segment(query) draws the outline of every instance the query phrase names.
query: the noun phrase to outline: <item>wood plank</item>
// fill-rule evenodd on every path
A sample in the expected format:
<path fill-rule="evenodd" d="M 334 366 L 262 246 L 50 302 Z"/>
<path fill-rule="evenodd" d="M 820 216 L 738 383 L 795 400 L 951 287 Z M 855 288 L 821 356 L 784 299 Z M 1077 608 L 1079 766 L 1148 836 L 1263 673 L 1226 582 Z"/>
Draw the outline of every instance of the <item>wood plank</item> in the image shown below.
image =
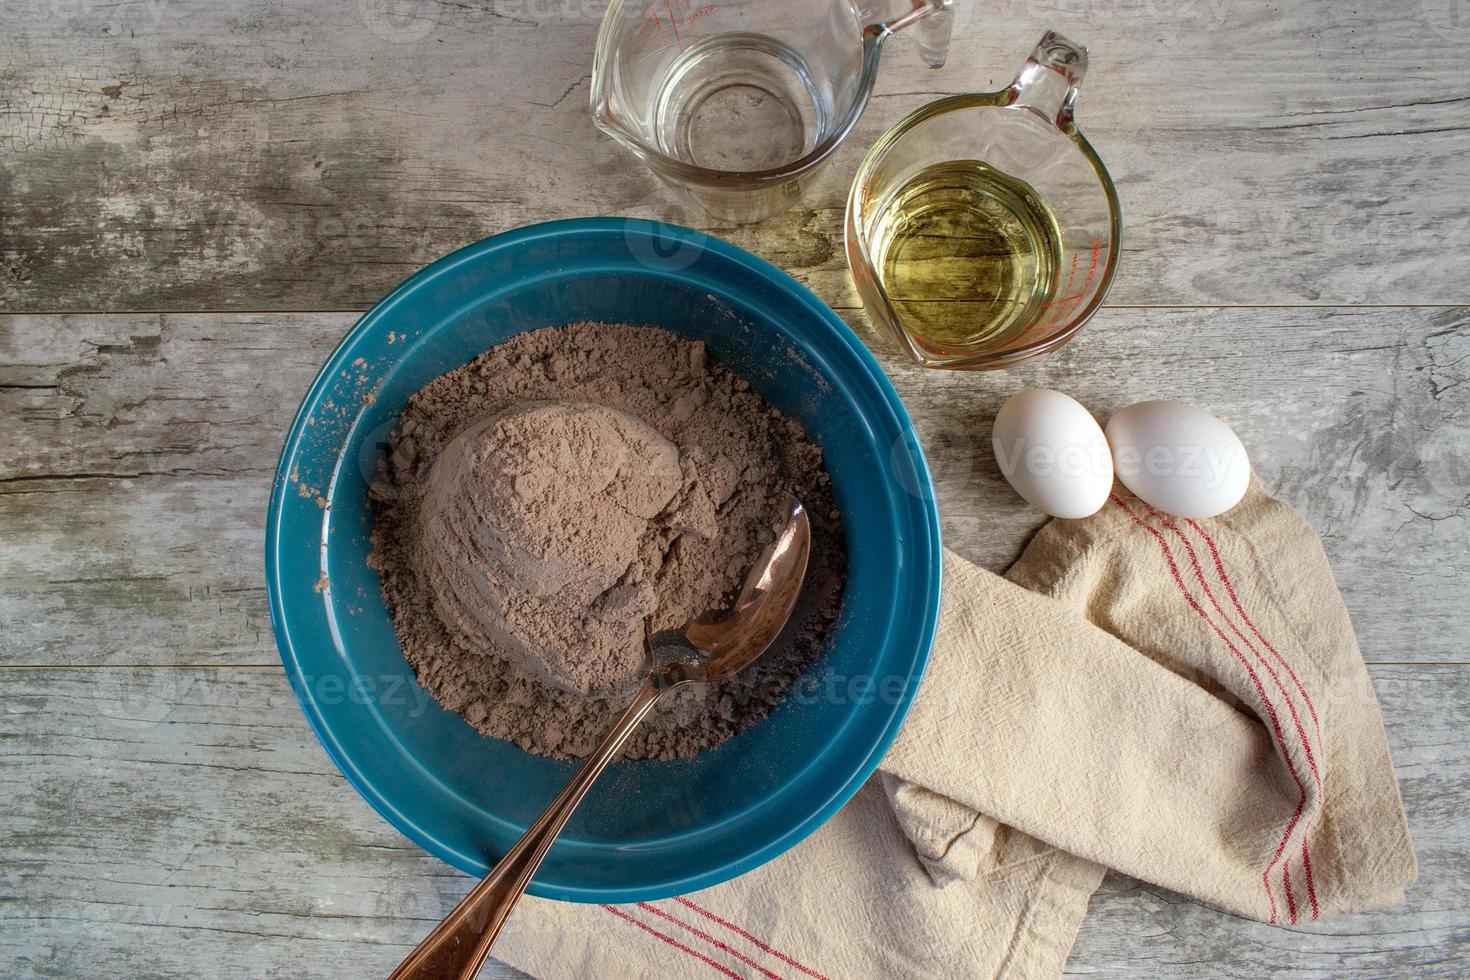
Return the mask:
<path fill-rule="evenodd" d="M 339 976 L 346 961 L 356 976 L 382 976 L 464 892 L 470 883 L 398 836 L 346 785 L 313 739 L 278 669 L 121 668 L 108 670 L 0 670 L 8 694 L 0 721 L 0 799 L 5 800 L 6 832 L 0 839 L 0 958 L 9 976 Z M 1095 899 L 1068 972 L 1121 977 L 1261 976 L 1289 969 L 1311 977 L 1449 976 L 1470 952 L 1470 827 L 1462 817 L 1470 803 L 1470 750 L 1461 736 L 1470 717 L 1470 666 L 1372 667 L 1421 863 L 1421 878 L 1408 892 L 1408 907 L 1284 930 L 1248 922 L 1124 880 L 1110 881 Z"/>
<path fill-rule="evenodd" d="M 8 568 L 0 593 L 0 664 L 274 663 L 262 578 L 261 539 L 270 481 L 281 439 L 321 359 L 353 321 L 350 314 L 268 315 L 198 314 L 155 316 L 0 316 L 0 441 L 19 450 L 0 459 L 0 550 Z M 1266 485 L 1299 508 L 1323 537 L 1370 661 L 1465 661 L 1463 591 L 1470 578 L 1466 443 L 1470 436 L 1470 310 L 1452 309 L 1108 310 L 1064 350 L 1012 372 L 982 375 L 927 371 L 900 362 L 884 339 L 867 335 L 913 414 L 935 476 L 947 544 L 991 569 L 1007 566 L 1041 519 L 1008 489 L 996 468 L 987 435 L 994 412 L 1007 393 L 1028 385 L 1056 386 L 1075 395 L 1102 417 L 1123 404 L 1149 397 L 1175 397 L 1208 407 L 1237 426 Z"/>
<path fill-rule="evenodd" d="M 134 663 L 269 662 L 273 648 L 261 564 L 264 514 L 279 448 L 300 396 L 352 317 L 313 317 L 307 330 L 290 317 L 210 316 L 177 321 L 159 316 L 0 318 L 0 439 L 14 449 L 0 466 L 0 518 L 7 569 L 0 605 L 7 629 L 0 662 Z"/>
<path fill-rule="evenodd" d="M 7 672 L 5 712 L 0 717 L 1 799 L 5 800 L 0 909 L 0 958 L 7 976 L 175 976 L 182 977 L 343 976 L 342 963 L 353 963 L 352 976 L 384 976 L 467 890 L 470 881 L 397 835 L 348 785 L 316 743 L 279 669 L 116 669 Z"/>
<path fill-rule="evenodd" d="M 18 310 L 361 309 L 423 263 L 484 235 L 532 221 L 583 214 L 633 214 L 704 225 L 592 125 L 586 102 L 600 2 L 394 0 L 322 5 L 295 0 L 245 0 L 231 4 L 7 3 L 0 16 L 0 307 Z M 727 236 L 796 273 L 834 305 L 856 306 L 840 247 L 843 198 L 864 149 L 890 124 L 936 95 L 1003 86 L 1045 27 L 1058 26 L 1094 49 L 1078 117 L 1117 177 L 1127 227 L 1124 262 L 1112 299 L 1119 304 L 1465 303 L 1470 231 L 1467 30 L 1453 0 L 1343 8 L 1329 0 L 1240 9 L 1219 3 L 1118 2 L 1081 11 L 1074 3 L 963 3 L 949 66 L 937 73 L 923 68 L 906 40 L 889 51 L 872 107 L 805 207 Z"/>

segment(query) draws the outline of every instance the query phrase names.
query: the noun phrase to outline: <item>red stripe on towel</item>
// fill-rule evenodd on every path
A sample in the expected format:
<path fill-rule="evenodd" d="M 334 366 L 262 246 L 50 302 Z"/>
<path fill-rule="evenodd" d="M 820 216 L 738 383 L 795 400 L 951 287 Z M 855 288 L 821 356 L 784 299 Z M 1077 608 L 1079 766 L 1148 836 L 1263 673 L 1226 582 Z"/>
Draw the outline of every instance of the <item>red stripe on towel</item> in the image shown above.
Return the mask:
<path fill-rule="evenodd" d="M 1146 522 L 1114 493 L 1109 497 L 1137 524 L 1152 536 L 1160 546 L 1168 567 L 1176 584 L 1187 603 L 1216 634 L 1246 670 L 1266 711 L 1288 771 L 1299 790 L 1299 801 L 1293 814 L 1288 822 L 1272 859 L 1263 872 L 1262 881 L 1268 900 L 1270 911 L 1269 922 L 1273 924 L 1278 920 L 1278 912 L 1269 877 L 1280 858 L 1305 808 L 1306 790 L 1286 749 L 1285 740 L 1278 716 L 1258 676 L 1248 661 L 1209 616 L 1187 588 L 1168 542 L 1158 530 Z"/>
<path fill-rule="evenodd" d="M 1304 699 L 1316 727 L 1319 743 L 1321 742 L 1321 726 L 1314 704 L 1291 666 L 1279 652 L 1262 635 L 1243 608 L 1228 574 L 1225 569 L 1215 542 L 1206 530 L 1191 518 L 1185 520 L 1202 536 L 1209 548 L 1217 571 L 1238 614 L 1252 632 L 1283 666 Z"/>
<path fill-rule="evenodd" d="M 1195 576 L 1218 616 L 1247 648 L 1266 671 L 1285 702 L 1310 767 L 1319 797 L 1322 792 L 1322 780 L 1309 738 L 1303 726 L 1292 698 L 1276 672 L 1254 644 L 1243 634 L 1220 605 L 1206 579 L 1196 553 L 1187 536 L 1169 517 L 1145 503 L 1145 507 L 1153 517 L 1177 536 L 1186 550 Z M 1288 857 L 1284 865 L 1282 878 L 1291 924 L 1295 924 L 1298 919 L 1296 904 L 1291 888 Z M 1307 852 L 1306 831 L 1304 831 L 1302 841 L 1304 861 L 1309 859 Z"/>
<path fill-rule="evenodd" d="M 1268 674 L 1285 701 L 1311 770 L 1318 793 L 1322 791 L 1322 780 L 1311 742 L 1298 715 L 1293 698 L 1286 689 L 1279 676 L 1257 647 L 1239 629 L 1224 610 L 1216 598 L 1205 577 L 1196 553 L 1187 536 L 1170 518 L 1145 503 L 1145 507 L 1153 517 L 1176 535 L 1184 546 L 1196 578 L 1215 612 L 1252 654 Z"/>
<path fill-rule="evenodd" d="M 673 899 L 680 904 L 700 914 L 739 935 L 763 951 L 792 966 L 816 980 L 829 980 L 824 975 L 806 966 L 787 955 L 771 947 L 746 931 L 682 896 Z"/>
<path fill-rule="evenodd" d="M 1319 915 L 1319 908 L 1314 886 L 1309 856 L 1307 852 L 1306 841 L 1304 837 L 1302 853 L 1303 864 L 1307 887 L 1308 895 L 1312 911 L 1312 919 L 1317 919 Z"/>
<path fill-rule="evenodd" d="M 1193 519 L 1185 519 L 1187 523 L 1201 536 L 1209 548 L 1216 571 L 1239 617 L 1286 671 L 1304 701 L 1313 721 L 1319 747 L 1325 753 L 1326 749 L 1322 734 L 1321 723 L 1312 700 L 1298 676 L 1290 664 L 1262 634 L 1245 611 L 1226 569 L 1215 541 L 1205 528 Z M 1305 837 L 1303 841 L 1303 867 L 1308 897 L 1313 919 L 1317 919 L 1320 913 Z"/>
<path fill-rule="evenodd" d="M 737 980 L 742 980 L 739 974 L 697 951 L 633 917 L 611 905 L 602 905 L 605 910 L 649 933 L 671 946 L 684 952 L 705 963 L 720 973 Z"/>
<path fill-rule="evenodd" d="M 773 980 L 782 980 L 781 976 L 763 967 L 754 960 L 747 957 L 705 932 L 647 903 L 638 903 L 638 907 L 643 909 L 674 924 L 700 938 L 704 939 L 716 948 L 743 962 Z"/>

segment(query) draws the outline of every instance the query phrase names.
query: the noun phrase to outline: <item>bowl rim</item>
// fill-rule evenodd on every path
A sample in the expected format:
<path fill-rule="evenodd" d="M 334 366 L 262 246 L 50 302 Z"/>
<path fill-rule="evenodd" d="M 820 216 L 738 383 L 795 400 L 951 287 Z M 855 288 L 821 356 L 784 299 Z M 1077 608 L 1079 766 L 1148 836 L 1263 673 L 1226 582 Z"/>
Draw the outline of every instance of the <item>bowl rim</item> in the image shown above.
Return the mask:
<path fill-rule="evenodd" d="M 410 275 L 359 317 L 332 350 L 303 397 L 284 440 L 271 491 L 265 529 L 265 576 L 272 629 L 287 680 L 318 742 L 357 793 L 396 830 L 430 854 L 457 868 L 454 849 L 404 813 L 358 769 L 317 706 L 310 684 L 300 683 L 303 669 L 285 612 L 280 573 L 283 501 L 289 485 L 289 468 L 310 416 L 332 380 L 337 360 L 363 333 L 413 291 L 461 263 L 487 253 L 557 236 L 611 233 L 676 238 L 747 268 L 769 286 L 776 286 L 828 324 L 837 340 L 855 356 L 886 406 L 912 460 L 918 486 L 906 491 L 920 503 L 912 512 L 917 533 L 906 547 L 922 583 L 927 583 L 923 604 L 912 615 L 919 624 L 913 670 L 886 724 L 863 761 L 829 799 L 776 839 L 762 842 L 718 866 L 658 887 L 553 886 L 532 881 L 527 893 L 548 899 L 585 903 L 619 903 L 650 901 L 709 888 L 767 863 L 809 836 L 849 801 L 868 780 L 896 737 L 925 675 L 938 624 L 943 563 L 940 526 L 931 474 L 908 412 L 875 357 L 839 316 L 808 288 L 776 266 L 743 249 L 703 232 L 677 225 L 637 218 L 588 217 L 553 220 L 517 227 L 458 248 Z"/>

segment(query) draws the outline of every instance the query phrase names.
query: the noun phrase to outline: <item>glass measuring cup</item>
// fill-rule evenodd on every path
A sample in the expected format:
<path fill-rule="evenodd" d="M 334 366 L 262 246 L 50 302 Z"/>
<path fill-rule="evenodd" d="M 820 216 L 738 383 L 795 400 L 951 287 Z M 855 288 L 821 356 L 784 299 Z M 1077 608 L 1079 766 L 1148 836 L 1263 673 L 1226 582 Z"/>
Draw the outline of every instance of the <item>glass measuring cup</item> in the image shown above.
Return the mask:
<path fill-rule="evenodd" d="M 871 95 L 883 43 L 897 31 L 912 28 L 924 60 L 934 68 L 944 64 L 952 21 L 951 0 L 648 0 L 612 0 L 601 24 L 592 73 L 592 108 L 596 125 L 636 154 L 655 174 L 687 200 L 720 219 L 738 222 L 759 220 L 792 205 L 817 170 L 851 132 Z"/>
<path fill-rule="evenodd" d="M 1074 122 L 1074 106 L 1087 64 L 1086 49 L 1050 31 L 1040 41 L 1011 85 L 1001 91 L 944 98 L 917 110 L 880 137 L 861 164 L 850 193 L 846 217 L 846 251 L 854 281 L 871 318 L 919 364 L 932 367 L 983 369 L 1008 367 L 1059 347 L 1073 336 L 1100 305 L 1113 278 L 1120 250 L 1121 218 L 1116 191 L 1104 165 Z"/>

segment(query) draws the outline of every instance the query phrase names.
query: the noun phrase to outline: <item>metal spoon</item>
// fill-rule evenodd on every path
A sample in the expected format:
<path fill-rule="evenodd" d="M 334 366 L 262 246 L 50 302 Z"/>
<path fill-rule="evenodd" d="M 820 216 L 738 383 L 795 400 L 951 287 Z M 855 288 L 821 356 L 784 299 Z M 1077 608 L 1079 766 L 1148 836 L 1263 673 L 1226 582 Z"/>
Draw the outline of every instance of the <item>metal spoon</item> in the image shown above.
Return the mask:
<path fill-rule="evenodd" d="M 721 680 L 743 670 L 766 650 L 786 624 L 802 586 L 811 547 L 809 520 L 799 500 L 787 497 L 785 525 L 747 574 L 742 590 L 730 611 L 720 617 L 708 614 L 691 621 L 679 630 L 664 630 L 648 638 L 646 676 L 631 703 L 567 785 L 486 878 L 473 889 L 392 973 L 389 980 L 474 979 L 503 925 L 563 827 L 600 774 L 612 762 L 629 736 L 665 693 L 688 682 Z"/>

